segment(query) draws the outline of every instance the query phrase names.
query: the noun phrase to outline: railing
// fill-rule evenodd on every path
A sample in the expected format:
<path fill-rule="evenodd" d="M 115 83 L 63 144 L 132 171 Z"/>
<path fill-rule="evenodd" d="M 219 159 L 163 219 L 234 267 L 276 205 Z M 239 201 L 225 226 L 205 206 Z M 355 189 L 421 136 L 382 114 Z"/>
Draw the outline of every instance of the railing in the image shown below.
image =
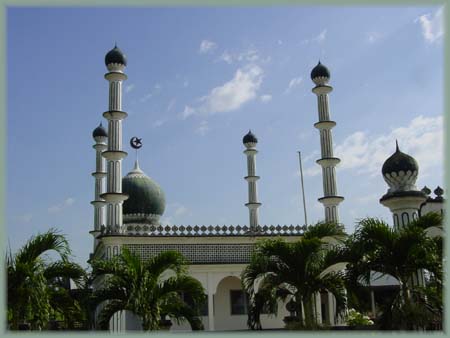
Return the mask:
<path fill-rule="evenodd" d="M 223 226 L 217 225 L 202 226 L 166 225 L 167 226 L 157 225 L 125 224 L 121 229 L 101 226 L 101 235 L 107 235 L 152 236 L 158 237 L 165 236 L 181 236 L 194 237 L 201 236 L 205 237 L 218 236 L 302 236 L 307 226 L 293 225 L 268 225 L 258 226 L 255 231 L 251 231 L 247 225 L 228 226 L 224 225 Z"/>

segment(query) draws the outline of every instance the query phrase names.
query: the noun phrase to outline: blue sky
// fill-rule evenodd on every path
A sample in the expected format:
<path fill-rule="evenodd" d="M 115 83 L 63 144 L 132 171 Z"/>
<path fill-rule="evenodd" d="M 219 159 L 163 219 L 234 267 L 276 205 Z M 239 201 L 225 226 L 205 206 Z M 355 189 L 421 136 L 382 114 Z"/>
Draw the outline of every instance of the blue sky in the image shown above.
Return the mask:
<path fill-rule="evenodd" d="M 76 260 L 84 265 L 92 248 L 93 207 L 89 204 L 94 195 L 95 156 L 91 132 L 101 121 L 108 102 L 108 85 L 105 79 L 104 55 L 117 43 L 128 57 L 127 80 L 124 85 L 123 109 L 130 114 L 123 126 L 124 146 L 130 155 L 123 162 L 123 174 L 131 170 L 135 156 L 128 145 L 128 139 L 135 135 L 143 138 L 144 145 L 140 152 L 140 167 L 164 189 L 167 203 L 163 223 L 181 225 L 248 224 L 246 168 L 242 138 L 250 127 L 258 139 L 257 168 L 261 224 L 303 224 L 297 151 L 302 151 L 308 218 L 310 224 L 323 219 L 323 206 L 316 200 L 323 195 L 320 168 L 314 161 L 320 157 L 319 133 L 312 125 L 318 121 L 317 105 L 309 74 L 319 59 L 330 68 L 333 91 L 330 96 L 330 112 L 337 125 L 333 130 L 335 153 L 342 161 L 337 170 L 338 192 L 346 198 L 340 207 L 341 220 L 350 233 L 357 219 L 368 216 L 379 217 L 391 222 L 390 212 L 377 201 L 388 189 L 381 176 L 381 164 L 394 151 L 397 138 L 401 149 L 418 159 L 420 169 L 417 187 L 443 185 L 443 45 L 442 8 L 436 7 L 336 7 L 274 6 L 239 8 L 210 7 L 206 8 L 9 8 L 7 12 L 7 233 L 13 250 L 21 246 L 31 235 L 55 226 L 68 236 Z"/>

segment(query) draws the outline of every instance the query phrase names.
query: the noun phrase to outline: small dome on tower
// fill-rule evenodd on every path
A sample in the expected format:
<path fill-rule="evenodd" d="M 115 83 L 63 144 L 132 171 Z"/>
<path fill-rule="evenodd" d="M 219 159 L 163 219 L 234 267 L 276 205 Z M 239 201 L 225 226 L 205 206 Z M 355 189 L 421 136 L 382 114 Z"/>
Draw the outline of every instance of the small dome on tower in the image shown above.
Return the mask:
<path fill-rule="evenodd" d="M 387 159 L 383 165 L 382 170 L 383 175 L 394 173 L 392 172 L 398 173 L 403 170 L 406 174 L 409 171 L 413 172 L 419 170 L 418 165 L 416 160 L 412 157 L 400 151 L 397 142 L 396 147 L 396 152 Z"/>
<path fill-rule="evenodd" d="M 122 180 L 122 192 L 130 196 L 128 199 L 124 201 L 123 208 L 124 222 L 127 223 L 131 222 L 138 223 L 157 224 L 165 209 L 165 194 L 158 184 L 144 173 L 139 167 L 137 160 L 135 166 Z"/>
<path fill-rule="evenodd" d="M 325 66 L 319 61 L 317 65 L 312 69 L 311 74 L 311 78 L 315 84 L 320 85 L 325 85 L 323 84 L 329 83 L 328 82 L 330 78 L 330 73 L 327 67 Z"/>
<path fill-rule="evenodd" d="M 243 138 L 243 143 L 244 145 L 249 144 L 256 144 L 258 141 L 255 135 L 249 129 L 249 131 Z"/>
<path fill-rule="evenodd" d="M 105 59 L 105 65 L 107 66 L 110 64 L 119 64 L 125 66 L 127 65 L 127 59 L 126 57 L 120 49 L 115 45 L 115 47 L 106 54 Z"/>
<path fill-rule="evenodd" d="M 100 125 L 96 128 L 94 130 L 92 136 L 93 134 L 93 138 L 100 137 L 108 137 L 107 132 L 103 126 L 102 127 L 102 123 L 100 123 Z"/>

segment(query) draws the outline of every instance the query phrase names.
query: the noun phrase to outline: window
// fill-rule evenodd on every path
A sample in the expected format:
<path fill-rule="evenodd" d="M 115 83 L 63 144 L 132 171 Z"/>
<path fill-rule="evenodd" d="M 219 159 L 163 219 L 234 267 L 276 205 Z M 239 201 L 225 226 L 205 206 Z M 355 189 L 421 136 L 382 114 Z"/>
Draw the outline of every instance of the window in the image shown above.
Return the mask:
<path fill-rule="evenodd" d="M 230 290 L 231 315 L 242 315 L 247 314 L 247 294 L 245 294 L 243 290 Z"/>

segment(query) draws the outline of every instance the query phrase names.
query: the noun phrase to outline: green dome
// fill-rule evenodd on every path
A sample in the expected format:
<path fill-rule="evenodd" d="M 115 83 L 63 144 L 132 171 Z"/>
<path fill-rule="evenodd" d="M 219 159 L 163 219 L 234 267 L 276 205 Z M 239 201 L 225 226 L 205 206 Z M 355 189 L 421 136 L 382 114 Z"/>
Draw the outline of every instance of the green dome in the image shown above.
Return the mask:
<path fill-rule="evenodd" d="M 125 176 L 122 180 L 122 192 L 130 196 L 128 199 L 124 201 L 123 208 L 124 222 L 137 222 L 154 223 L 159 221 L 159 217 L 164 214 L 165 206 L 165 196 L 163 191 L 158 184 L 146 175 L 139 167 L 137 160 L 134 169 Z"/>

